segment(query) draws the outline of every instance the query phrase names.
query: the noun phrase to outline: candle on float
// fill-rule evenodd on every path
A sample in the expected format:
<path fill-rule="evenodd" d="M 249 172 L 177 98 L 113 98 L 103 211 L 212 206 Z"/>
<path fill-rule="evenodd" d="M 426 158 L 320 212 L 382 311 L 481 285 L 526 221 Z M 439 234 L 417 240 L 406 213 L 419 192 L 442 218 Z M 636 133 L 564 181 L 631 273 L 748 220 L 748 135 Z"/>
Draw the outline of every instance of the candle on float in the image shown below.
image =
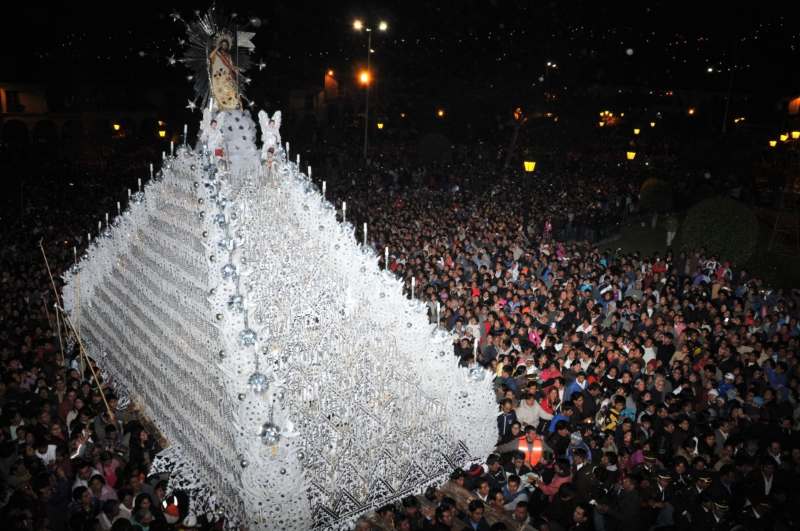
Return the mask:
<path fill-rule="evenodd" d="M 287 160 L 288 160 L 290 152 L 290 143 L 288 142 L 286 142 L 286 146 L 285 148 Z"/>
<path fill-rule="evenodd" d="M 411 297 L 414 298 L 416 282 L 415 283 L 415 278 L 413 275 L 411 278 Z"/>
<path fill-rule="evenodd" d="M 121 206 L 119 201 L 116 202 L 118 216 L 121 215 Z"/>
<path fill-rule="evenodd" d="M 347 202 L 343 201 L 342 206 L 342 222 L 343 224 L 346 220 L 346 203 Z"/>
<path fill-rule="evenodd" d="M 363 224 L 363 242 L 366 247 L 367 243 L 367 233 L 368 235 L 367 228 L 367 224 L 365 221 Z"/>
<path fill-rule="evenodd" d="M 384 252 L 384 268 L 387 269 L 389 268 L 389 250 L 388 246 L 386 246 Z"/>
<path fill-rule="evenodd" d="M 187 143 L 188 137 L 188 128 L 187 124 L 184 124 L 183 129 L 184 144 L 185 143 Z"/>
<path fill-rule="evenodd" d="M 77 249 L 74 245 L 73 250 L 74 262 L 77 263 Z"/>
<path fill-rule="evenodd" d="M 438 300 L 436 303 L 436 314 L 437 328 L 438 328 L 440 324 L 441 304 Z"/>
<path fill-rule="evenodd" d="M 170 141 L 170 155 L 173 156 L 174 156 L 174 141 Z"/>
<path fill-rule="evenodd" d="M 300 160 L 300 156 L 299 152 L 296 156 L 296 164 L 298 167 L 299 170 Z"/>
<path fill-rule="evenodd" d="M 322 183 L 322 195 L 324 199 L 326 195 L 326 181 L 323 180 Z"/>
<path fill-rule="evenodd" d="M 166 152 L 164 151 L 162 151 L 162 161 L 166 159 Z"/>
<path fill-rule="evenodd" d="M 141 178 L 137 178 L 137 180 L 138 190 L 141 191 Z"/>
<path fill-rule="evenodd" d="M 109 215 L 106 211 L 105 215 L 105 219 L 106 227 L 108 227 L 109 223 Z"/>
<path fill-rule="evenodd" d="M 98 232 L 99 234 L 102 230 L 102 222 L 100 221 L 98 221 Z"/>
<path fill-rule="evenodd" d="M 307 174 L 309 178 L 310 180 L 312 176 L 312 169 L 311 165 L 308 165 L 307 170 Z"/>
<path fill-rule="evenodd" d="M 131 199 L 131 190 L 129 189 L 127 189 L 127 192 L 129 203 Z"/>
<path fill-rule="evenodd" d="M 153 179 L 154 171 L 154 167 L 152 163 L 149 164 L 150 177 L 151 181 Z"/>

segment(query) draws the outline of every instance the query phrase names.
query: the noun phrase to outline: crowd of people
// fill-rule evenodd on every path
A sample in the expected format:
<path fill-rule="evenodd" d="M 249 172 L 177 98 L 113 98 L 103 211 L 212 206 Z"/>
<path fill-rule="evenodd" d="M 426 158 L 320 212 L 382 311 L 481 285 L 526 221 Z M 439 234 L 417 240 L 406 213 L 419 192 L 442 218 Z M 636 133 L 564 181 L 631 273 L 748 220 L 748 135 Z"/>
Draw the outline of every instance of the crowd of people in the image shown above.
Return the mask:
<path fill-rule="evenodd" d="M 508 529 L 510 524 L 550 530 L 593 529 L 599 531 L 708 527 L 712 529 L 789 529 L 798 527 L 800 460 L 797 351 L 800 332 L 795 294 L 772 289 L 703 249 L 645 256 L 596 244 L 635 211 L 639 176 L 621 171 L 616 163 L 572 159 L 531 175 L 503 168 L 503 159 L 484 148 L 484 154 L 407 169 L 404 149 L 362 168 L 359 161 L 339 161 L 339 177 L 328 182 L 332 201 L 346 200 L 353 219 L 368 222 L 371 241 L 381 257 L 388 246 L 391 269 L 428 304 L 431 318 L 454 333 L 454 352 L 464 367 L 482 366 L 496 380 L 498 447 L 485 463 L 453 472 L 451 483 L 470 493 L 466 503 L 457 503 L 442 489 L 429 489 L 425 511 L 411 498 L 374 515 L 382 529 Z M 4 220 L 0 253 L 0 408 L 0 512 L 9 529 L 110 530 L 171 528 L 175 518 L 162 478 L 148 477 L 149 464 L 159 448 L 157 434 L 106 390 L 106 406 L 87 360 L 80 358 L 74 344 L 59 341 L 52 283 L 38 244 L 41 240 L 55 278 L 72 263 L 77 234 L 86 234 L 103 214 L 95 210 L 109 192 L 98 178 L 96 187 L 84 187 L 81 205 L 51 196 L 48 185 L 26 189 L 28 205 L 18 220 Z M 490 513 L 507 517 L 490 526 Z"/>

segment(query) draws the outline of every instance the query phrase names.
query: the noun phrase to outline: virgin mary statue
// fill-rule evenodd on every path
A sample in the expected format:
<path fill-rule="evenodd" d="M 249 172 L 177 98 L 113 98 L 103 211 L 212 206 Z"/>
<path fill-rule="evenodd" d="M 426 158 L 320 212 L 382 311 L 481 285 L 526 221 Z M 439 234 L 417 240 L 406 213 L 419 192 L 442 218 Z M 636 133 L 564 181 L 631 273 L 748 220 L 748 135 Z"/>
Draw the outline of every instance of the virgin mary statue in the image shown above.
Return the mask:
<path fill-rule="evenodd" d="M 210 53 L 208 57 L 212 95 L 218 106 L 219 110 L 230 110 L 241 109 L 237 79 L 238 69 L 231 59 L 230 52 L 231 44 L 229 36 L 224 35 L 217 39 L 216 46 Z"/>

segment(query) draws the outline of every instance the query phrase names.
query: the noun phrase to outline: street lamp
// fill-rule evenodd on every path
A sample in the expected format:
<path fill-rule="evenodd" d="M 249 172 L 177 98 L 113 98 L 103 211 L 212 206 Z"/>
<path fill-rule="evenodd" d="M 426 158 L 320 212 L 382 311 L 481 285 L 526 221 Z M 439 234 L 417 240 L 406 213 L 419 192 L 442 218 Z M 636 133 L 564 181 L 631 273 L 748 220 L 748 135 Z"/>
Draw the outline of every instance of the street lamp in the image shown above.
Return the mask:
<path fill-rule="evenodd" d="M 800 131 L 792 131 L 791 134 L 792 139 L 796 139 L 794 140 L 800 139 Z"/>
<path fill-rule="evenodd" d="M 628 151 L 627 153 L 626 151 L 626 156 L 627 160 L 631 161 L 635 159 L 636 155 L 636 152 L 632 151 Z"/>
<path fill-rule="evenodd" d="M 368 37 L 367 48 L 367 69 L 359 74 L 359 79 L 365 87 L 365 101 L 364 124 L 364 139 L 363 156 L 366 161 L 368 154 L 369 113 L 369 100 L 371 76 L 371 55 L 373 51 L 371 46 L 372 28 L 365 25 L 362 20 L 356 19 L 353 23 L 353 27 L 355 31 L 366 31 Z M 380 21 L 377 26 L 379 31 L 384 32 L 388 30 L 388 23 L 384 21 Z"/>
<path fill-rule="evenodd" d="M 442 118 L 445 116 L 445 112 L 444 109 L 438 109 L 436 115 L 437 113 L 437 117 Z"/>
<path fill-rule="evenodd" d="M 639 135 L 640 133 L 640 128 L 634 128 L 633 131 L 634 135 Z"/>

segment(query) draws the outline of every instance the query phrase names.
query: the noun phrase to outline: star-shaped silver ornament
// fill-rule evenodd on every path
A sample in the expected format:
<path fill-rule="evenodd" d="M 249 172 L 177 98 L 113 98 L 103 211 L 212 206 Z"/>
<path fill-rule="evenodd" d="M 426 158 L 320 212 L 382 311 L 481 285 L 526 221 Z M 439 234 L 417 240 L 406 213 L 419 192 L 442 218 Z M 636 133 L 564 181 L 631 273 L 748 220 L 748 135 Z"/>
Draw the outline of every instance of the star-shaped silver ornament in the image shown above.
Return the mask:
<path fill-rule="evenodd" d="M 195 111 L 197 107 L 196 102 L 193 100 L 187 100 L 188 102 L 185 108 L 191 111 Z"/>

